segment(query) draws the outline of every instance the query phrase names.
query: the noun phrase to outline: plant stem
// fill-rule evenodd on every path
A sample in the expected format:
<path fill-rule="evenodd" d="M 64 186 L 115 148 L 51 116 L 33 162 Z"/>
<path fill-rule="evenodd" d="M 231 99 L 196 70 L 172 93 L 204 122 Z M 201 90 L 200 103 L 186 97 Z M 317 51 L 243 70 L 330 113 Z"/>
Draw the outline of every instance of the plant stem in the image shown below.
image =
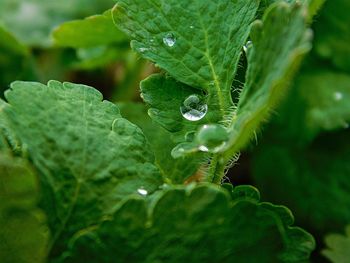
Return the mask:
<path fill-rule="evenodd" d="M 216 184 L 220 184 L 225 174 L 225 162 L 223 162 L 223 159 L 221 155 L 217 154 L 215 155 L 214 155 L 211 161 L 207 179 L 208 181 Z"/>

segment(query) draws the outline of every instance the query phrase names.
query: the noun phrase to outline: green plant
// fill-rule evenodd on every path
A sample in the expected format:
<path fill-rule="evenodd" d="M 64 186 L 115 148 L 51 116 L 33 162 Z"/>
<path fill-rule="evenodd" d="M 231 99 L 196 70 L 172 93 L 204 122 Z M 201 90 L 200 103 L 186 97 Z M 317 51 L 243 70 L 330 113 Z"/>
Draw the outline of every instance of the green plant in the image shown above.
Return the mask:
<path fill-rule="evenodd" d="M 104 100 L 100 92 L 88 86 L 69 82 L 49 81 L 46 85 L 35 82 L 14 81 L 5 93 L 0 112 L 0 167 L 2 172 L 0 176 L 0 240 L 0 262 L 9 262 L 293 262 L 306 262 L 315 248 L 314 238 L 301 228 L 293 226 L 294 217 L 287 207 L 261 201 L 258 189 L 247 185 L 233 186 L 224 182 L 227 170 L 237 162 L 240 152 L 246 148 L 286 93 L 305 56 L 310 52 L 312 40 L 311 21 L 324 1 L 195 0 L 191 1 L 159 0 L 118 0 L 114 8 L 101 15 L 64 23 L 53 31 L 53 41 L 56 47 L 76 48 L 81 61 L 74 63 L 74 67 L 89 69 L 101 67 L 115 60 L 127 61 L 129 72 L 111 98 L 125 101 L 114 103 Z M 322 129 L 335 129 L 344 124 L 344 116 L 348 116 L 348 104 L 328 104 L 326 84 L 318 100 L 308 99 L 306 114 L 312 121 L 296 132 L 302 137 L 302 146 L 314 139 Z M 131 102 L 134 83 L 138 81 L 147 65 L 144 60 L 139 60 L 124 46 L 129 37 L 134 51 L 157 66 L 159 71 L 140 82 L 141 96 L 146 105 Z M 12 54 L 21 61 L 33 56 L 29 49 L 4 28 L 0 33 L 0 39 L 6 39 L 0 48 L 11 51 L 7 61 L 12 59 Z M 255 157 L 254 171 L 257 178 L 269 169 L 269 157 L 276 153 L 276 158 L 289 159 L 288 150 L 271 147 Z M 294 85 L 302 86 L 323 81 L 347 83 L 349 76 L 306 72 Z M 348 67 L 337 52 L 333 62 L 342 67 Z M 320 116 L 313 113 L 327 107 L 336 109 Z M 276 175 L 270 174 L 256 181 L 263 185 Z M 283 176 L 293 185 L 294 175 Z M 242 62 L 247 64 L 243 73 L 238 71 Z M 293 158 L 308 159 L 296 154 Z M 285 161 L 275 167 L 285 167 Z M 288 98 L 294 98 L 294 89 Z M 323 160 L 322 152 L 316 157 Z M 324 43 L 320 50 L 327 50 Z"/>

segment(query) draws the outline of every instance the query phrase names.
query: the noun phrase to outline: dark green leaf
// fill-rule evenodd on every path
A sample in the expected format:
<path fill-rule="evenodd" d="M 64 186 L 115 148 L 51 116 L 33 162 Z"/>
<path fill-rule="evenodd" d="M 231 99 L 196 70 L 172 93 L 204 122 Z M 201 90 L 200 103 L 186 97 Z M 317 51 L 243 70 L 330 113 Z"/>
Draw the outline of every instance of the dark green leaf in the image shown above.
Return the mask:
<path fill-rule="evenodd" d="M 42 211 L 37 208 L 38 192 L 37 179 L 33 172 L 25 161 L 21 159 L 12 157 L 9 155 L 1 153 L 0 156 L 0 262 L 5 263 L 41 263 L 45 262 L 46 254 L 46 248 L 48 241 L 48 230 L 45 224 L 45 217 Z"/>
<path fill-rule="evenodd" d="M 196 187 L 191 186 L 186 188 L 181 187 L 165 189 L 150 205 L 145 199 L 132 198 L 127 201 L 117 210 L 113 216 L 94 229 L 87 230 L 77 235 L 71 243 L 72 251 L 67 254 L 67 262 L 76 262 L 75 257 L 92 262 L 231 262 L 300 262 L 307 259 L 310 253 L 314 248 L 314 240 L 309 234 L 299 228 L 290 226 L 293 222 L 293 217 L 287 208 L 266 203 L 261 203 L 249 194 L 251 189 L 247 189 L 248 193 L 232 200 L 227 192 L 211 185 L 203 185 Z M 246 191 L 241 188 L 241 192 Z"/>

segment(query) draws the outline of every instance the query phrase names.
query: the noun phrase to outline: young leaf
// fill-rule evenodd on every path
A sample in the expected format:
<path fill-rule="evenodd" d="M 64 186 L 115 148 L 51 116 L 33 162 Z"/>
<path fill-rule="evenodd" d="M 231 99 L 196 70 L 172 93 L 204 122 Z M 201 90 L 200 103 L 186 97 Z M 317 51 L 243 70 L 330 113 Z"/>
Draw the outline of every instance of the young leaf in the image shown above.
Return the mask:
<path fill-rule="evenodd" d="M 112 44 L 113 43 L 119 43 L 127 40 L 125 35 L 114 26 L 110 10 L 101 15 L 97 15 L 89 17 L 83 20 L 77 20 L 64 23 L 54 30 L 52 34 L 54 39 L 54 43 L 59 46 L 78 48 L 84 48 L 93 47 Z"/>
<path fill-rule="evenodd" d="M 38 190 L 36 177 L 25 161 L 19 158 L 15 158 L 1 152 L 0 157 L 0 249 L 0 262 L 5 263 L 41 263 L 45 262 L 46 254 L 46 248 L 48 241 L 48 231 L 45 225 L 45 217 L 42 211 L 37 208 Z"/>
<path fill-rule="evenodd" d="M 234 77 L 241 51 L 249 33 L 250 24 L 254 17 L 259 4 L 259 0 L 239 0 L 207 1 L 197 0 L 189 2 L 183 0 L 179 1 L 119 0 L 113 11 L 115 23 L 133 39 L 130 46 L 144 57 L 152 61 L 165 70 L 178 81 L 208 93 L 209 105 L 221 111 L 221 115 L 224 115 L 226 110 L 232 106 L 230 94 L 232 82 Z"/>
<path fill-rule="evenodd" d="M 306 14 L 305 6 L 298 4 L 294 4 L 290 5 L 283 2 L 279 2 L 271 6 L 266 12 L 262 21 L 256 21 L 253 26 L 251 35 L 252 43 L 252 47 L 247 50 L 248 54 L 248 66 L 245 85 L 241 93 L 236 113 L 232 120 L 231 132 L 231 138 L 227 147 L 232 147 L 229 150 L 229 155 L 240 150 L 245 145 L 259 125 L 267 116 L 273 106 L 280 100 L 288 86 L 288 84 L 299 65 L 303 57 L 310 49 L 310 33 L 307 29 L 305 13 Z"/>
<path fill-rule="evenodd" d="M 328 258 L 331 262 L 336 263 L 346 263 L 350 257 L 350 225 L 348 225 L 345 232 L 345 235 L 333 234 L 326 236 L 325 241 L 326 244 L 328 248 L 322 251 L 322 254 Z"/>
<path fill-rule="evenodd" d="M 196 131 L 197 127 L 206 123 L 216 122 L 220 120 L 220 111 L 212 107 L 212 105 L 208 104 L 205 94 L 199 90 L 176 81 L 172 78 L 161 74 L 153 75 L 152 76 L 141 82 L 141 95 L 143 99 L 150 107 L 148 113 L 151 118 L 156 122 L 172 133 L 179 135 L 181 140 L 183 140 L 185 134 L 192 131 Z M 182 109 L 185 100 L 191 97 L 195 96 L 199 99 L 198 110 L 195 114 L 189 112 L 187 117 L 186 114 L 186 109 Z M 190 118 L 196 118 L 196 121 Z M 201 105 L 203 109 L 200 109 Z"/>
<path fill-rule="evenodd" d="M 50 228 L 53 236 L 50 246 L 53 254 L 59 253 L 66 240 L 77 231 L 100 221 L 102 217 L 112 212 L 118 201 L 141 188 L 149 192 L 154 191 L 162 182 L 158 169 L 153 164 L 154 158 L 140 129 L 121 117 L 117 106 L 107 101 L 102 101 L 102 95 L 96 90 L 90 87 L 69 83 L 62 83 L 55 81 L 50 81 L 47 86 L 39 83 L 23 82 L 16 82 L 11 85 L 11 89 L 6 92 L 5 96 L 9 104 L 3 108 L 3 112 L 27 151 L 31 160 L 39 171 L 43 192 L 42 205 L 47 213 Z"/>
<path fill-rule="evenodd" d="M 233 199 L 226 191 L 212 185 L 202 185 L 195 187 L 191 186 L 186 188 L 182 187 L 170 188 L 159 193 L 157 198 L 150 205 L 145 199 L 135 198 L 130 198 L 117 210 L 113 216 L 94 229 L 84 231 L 78 234 L 71 242 L 71 251 L 66 254 L 68 262 L 75 262 L 76 258 L 93 262 L 194 262 L 300 262 L 307 259 L 314 248 L 314 240 L 309 234 L 299 228 L 290 226 L 293 222 L 293 217 L 287 208 L 266 203 L 261 203 L 251 195 L 251 189 L 239 189 L 240 194 Z"/>
<path fill-rule="evenodd" d="M 145 135 L 150 144 L 155 155 L 156 163 L 163 174 L 163 177 L 172 183 L 179 184 L 183 184 L 186 179 L 194 174 L 198 171 L 201 162 L 204 158 L 199 155 L 191 156 L 187 156 L 183 158 L 173 159 L 171 155 L 171 151 L 176 145 L 172 134 L 153 122 L 147 114 L 147 110 L 144 104 L 128 103 L 118 104 L 121 110 L 122 116 L 140 127 Z"/>

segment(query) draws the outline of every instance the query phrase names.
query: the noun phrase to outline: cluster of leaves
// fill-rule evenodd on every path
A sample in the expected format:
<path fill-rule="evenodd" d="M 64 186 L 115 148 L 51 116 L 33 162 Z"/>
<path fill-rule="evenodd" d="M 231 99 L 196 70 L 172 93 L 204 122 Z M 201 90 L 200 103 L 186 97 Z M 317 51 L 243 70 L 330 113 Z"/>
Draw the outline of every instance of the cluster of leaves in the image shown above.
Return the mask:
<path fill-rule="evenodd" d="M 293 226 L 294 218 L 286 207 L 260 201 L 260 193 L 253 187 L 222 184 L 226 172 L 285 94 L 305 55 L 311 50 L 312 32 L 309 27 L 323 1 L 315 1 L 204 0 L 119 0 L 113 8 L 100 15 L 66 22 L 54 29 L 50 39 L 48 34 L 58 23 L 109 8 L 114 3 L 81 0 L 57 2 L 21 1 L 1 1 L 0 12 L 15 9 L 15 15 L 24 19 L 12 23 L 14 16 L 5 16 L 0 32 L 0 64 L 21 69 L 16 72 L 1 70 L 3 87 L 17 77 L 43 81 L 53 76 L 65 76 L 69 69 L 80 70 L 105 69 L 116 61 L 124 61 L 123 78 L 109 96 L 114 103 L 104 100 L 100 92 L 89 86 L 67 82 L 50 81 L 45 85 L 38 82 L 14 81 L 1 100 L 0 115 L 0 214 L 0 262 L 231 262 L 306 262 L 316 245 L 313 237 L 301 228 Z M 324 211 L 331 211 L 332 203 L 348 193 L 339 191 L 338 180 L 330 176 L 340 173 L 346 187 L 346 171 L 338 172 L 338 166 L 347 160 L 346 132 L 337 133 L 337 149 L 332 164 L 327 163 L 326 146 L 318 143 L 320 132 L 343 128 L 350 117 L 346 101 L 348 80 L 348 60 L 342 55 L 348 51 L 346 45 L 332 40 L 336 38 L 345 42 L 348 35 L 335 30 L 347 15 L 339 16 L 339 21 L 325 11 L 319 19 L 328 26 L 325 34 L 323 25 L 315 22 L 315 48 L 304 64 L 290 95 L 280 109 L 281 117 L 273 122 L 264 140 L 254 154 L 254 176 L 264 195 L 277 203 L 288 203 L 302 217 L 312 209 L 318 209 L 311 222 L 315 228 L 324 227 Z M 307 188 L 317 170 L 324 177 L 314 194 L 323 187 L 335 197 L 326 204 L 318 205 L 299 197 L 311 192 Z M 37 49 L 47 58 L 60 57 L 58 72 L 45 75 L 46 69 L 39 63 L 41 56 L 36 55 Z M 347 243 L 333 238 L 324 254 L 336 262 L 343 252 L 335 243 Z M 129 101 L 135 93 L 133 87 L 146 72 L 159 71 L 140 82 L 141 96 L 146 105 Z M 299 187 L 301 176 L 306 184 L 295 191 L 285 191 L 276 180 L 290 180 L 284 185 Z M 126 47 L 129 40 L 134 51 L 161 69 L 156 71 Z M 346 217 L 335 215 L 334 223 L 341 227 L 350 222 Z M 320 61 L 332 63 L 334 69 L 318 66 Z M 325 10 L 337 10 L 337 4 L 327 3 Z M 287 147 L 278 140 L 288 141 L 293 138 L 293 145 Z M 339 83 L 336 91 L 328 89 L 332 82 Z M 28 26 L 33 26 L 37 31 L 25 35 Z M 239 67 L 244 59 L 247 66 L 240 72 Z M 36 24 L 27 23 L 33 16 L 37 17 Z M 286 166 L 297 164 L 305 166 L 297 169 Z M 317 169 L 312 168 L 313 162 L 322 162 Z M 343 200 L 346 215 L 347 200 Z"/>

